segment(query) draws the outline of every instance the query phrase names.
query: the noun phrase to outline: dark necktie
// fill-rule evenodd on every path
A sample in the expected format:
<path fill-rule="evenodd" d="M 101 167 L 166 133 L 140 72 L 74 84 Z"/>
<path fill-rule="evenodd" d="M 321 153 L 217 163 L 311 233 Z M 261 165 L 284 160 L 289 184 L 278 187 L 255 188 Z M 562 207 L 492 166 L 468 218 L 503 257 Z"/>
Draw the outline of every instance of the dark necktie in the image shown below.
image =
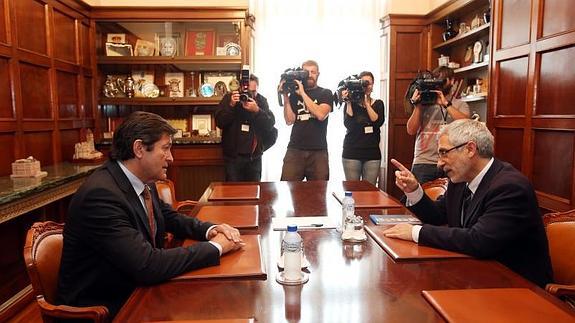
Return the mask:
<path fill-rule="evenodd" d="M 148 223 L 150 228 L 150 232 L 152 239 L 152 245 L 155 246 L 155 232 L 156 230 L 155 225 L 154 212 L 150 189 L 146 184 L 144 190 L 142 193 L 144 200 L 146 208 L 146 212 L 148 217 Z"/>
<path fill-rule="evenodd" d="M 468 208 L 472 199 L 472 193 L 466 184 L 463 194 L 461 212 L 461 226 L 464 227 L 465 221 L 467 214 Z"/>

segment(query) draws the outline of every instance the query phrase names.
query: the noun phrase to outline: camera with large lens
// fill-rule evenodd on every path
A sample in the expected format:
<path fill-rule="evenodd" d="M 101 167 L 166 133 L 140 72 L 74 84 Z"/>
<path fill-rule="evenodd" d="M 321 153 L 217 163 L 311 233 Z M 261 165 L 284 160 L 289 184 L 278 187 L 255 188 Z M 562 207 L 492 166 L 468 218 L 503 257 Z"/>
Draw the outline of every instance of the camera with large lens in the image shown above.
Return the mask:
<path fill-rule="evenodd" d="M 295 80 L 299 80 L 305 87 L 309 75 L 308 71 L 298 67 L 299 68 L 292 68 L 286 69 L 282 74 L 280 79 L 285 81 L 282 87 L 282 92 L 287 93 L 294 93 L 299 88 Z"/>
<path fill-rule="evenodd" d="M 281 91 L 278 92 L 278 99 L 280 106 L 283 106 L 281 95 L 283 93 L 287 93 L 294 94 L 298 88 L 298 84 L 294 81 L 299 80 L 305 87 L 307 83 L 307 79 L 309 78 L 309 72 L 303 68 L 297 67 L 299 68 L 288 68 L 281 74 L 280 78 L 280 82 L 285 81 L 282 86 Z"/>
<path fill-rule="evenodd" d="M 340 104 L 345 101 L 349 101 L 353 103 L 359 103 L 364 99 L 367 87 L 369 86 L 369 81 L 360 78 L 356 75 L 352 75 L 339 82 L 336 92 L 334 94 L 334 101 L 336 104 Z M 342 97 L 342 93 L 346 89 L 348 93 L 347 99 Z"/>
<path fill-rule="evenodd" d="M 420 95 L 420 100 L 419 102 L 423 105 L 432 105 L 436 103 L 437 99 L 437 92 L 442 90 L 446 80 L 445 79 L 435 78 L 433 74 L 428 71 L 418 73 L 418 74 L 410 86 L 407 95 L 409 95 L 408 101 L 413 94 L 416 88 Z"/>
<path fill-rule="evenodd" d="M 249 68 L 245 65 L 242 70 L 241 69 L 239 94 L 240 94 L 239 100 L 242 102 L 247 102 L 251 96 L 249 89 L 249 85 L 250 81 L 249 77 L 250 75 Z"/>

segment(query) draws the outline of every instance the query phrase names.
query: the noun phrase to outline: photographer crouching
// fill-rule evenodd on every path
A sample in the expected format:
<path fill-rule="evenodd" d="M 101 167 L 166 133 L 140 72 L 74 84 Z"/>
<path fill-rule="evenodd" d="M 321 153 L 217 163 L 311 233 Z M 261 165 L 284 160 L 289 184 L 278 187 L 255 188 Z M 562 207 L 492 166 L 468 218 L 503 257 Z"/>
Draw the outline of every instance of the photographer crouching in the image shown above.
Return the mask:
<path fill-rule="evenodd" d="M 317 81 L 320 74 L 318 64 L 311 59 L 303 63 L 301 69 L 291 69 L 282 74 L 278 88 L 280 103 L 282 98 L 284 103 L 284 118 L 287 125 L 293 125 L 287 150 L 283 162 L 281 181 L 324 180 L 329 180 L 329 167 L 326 135 L 327 135 L 328 116 L 332 109 L 333 100 L 331 91 L 318 86 Z"/>
<path fill-rule="evenodd" d="M 421 184 L 445 176 L 442 170 L 437 167 L 439 156 L 437 151 L 439 133 L 442 127 L 458 119 L 469 118 L 470 113 L 469 106 L 464 102 L 454 97 L 451 93 L 455 80 L 451 69 L 442 65 L 433 71 L 431 75 L 418 76 L 408 91 L 408 95 L 414 89 L 409 100 L 414 109 L 407 123 L 407 134 L 416 135 L 414 158 L 411 171 Z"/>
<path fill-rule="evenodd" d="M 259 81 L 255 75 L 249 74 L 249 70 L 244 69 L 241 76 L 240 89 L 227 94 L 221 100 L 215 113 L 216 123 L 218 127 L 222 129 L 222 145 L 225 163 L 225 181 L 260 181 L 262 168 L 261 158 L 264 150 L 270 148 L 265 145 L 267 134 L 274 131 L 275 117 L 269 109 L 267 99 L 257 92 Z"/>
<path fill-rule="evenodd" d="M 356 76 L 352 76 L 340 82 L 336 95 L 338 103 L 345 102 L 344 119 L 344 125 L 347 130 L 343 145 L 342 162 L 346 180 L 365 180 L 376 186 L 381 160 L 381 152 L 379 147 L 380 139 L 380 128 L 385 121 L 384 110 L 384 104 L 381 100 L 371 98 L 375 78 L 371 72 L 365 71 Z"/>

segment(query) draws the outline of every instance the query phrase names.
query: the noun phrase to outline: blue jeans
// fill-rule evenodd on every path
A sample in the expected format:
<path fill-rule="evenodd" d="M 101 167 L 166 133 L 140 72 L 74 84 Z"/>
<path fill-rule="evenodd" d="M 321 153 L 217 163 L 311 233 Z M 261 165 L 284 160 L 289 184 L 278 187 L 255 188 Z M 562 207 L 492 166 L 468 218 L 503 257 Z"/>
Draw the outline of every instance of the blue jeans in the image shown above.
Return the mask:
<path fill-rule="evenodd" d="M 233 159 L 225 159 L 225 166 L 226 176 L 225 180 L 228 182 L 242 182 L 248 181 L 252 182 L 261 180 L 261 176 L 262 166 L 261 156 L 253 159 L 248 156 L 238 156 Z"/>
<path fill-rule="evenodd" d="M 342 162 L 344 170 L 346 180 L 350 181 L 353 180 L 365 180 L 369 182 L 374 185 L 376 185 L 377 180 L 379 173 L 381 160 L 366 160 L 366 161 L 351 159 L 342 158 Z"/>
<path fill-rule="evenodd" d="M 415 176 L 420 184 L 439 178 L 446 176 L 444 172 L 439 168 L 438 168 L 436 164 L 413 164 L 411 171 Z"/>

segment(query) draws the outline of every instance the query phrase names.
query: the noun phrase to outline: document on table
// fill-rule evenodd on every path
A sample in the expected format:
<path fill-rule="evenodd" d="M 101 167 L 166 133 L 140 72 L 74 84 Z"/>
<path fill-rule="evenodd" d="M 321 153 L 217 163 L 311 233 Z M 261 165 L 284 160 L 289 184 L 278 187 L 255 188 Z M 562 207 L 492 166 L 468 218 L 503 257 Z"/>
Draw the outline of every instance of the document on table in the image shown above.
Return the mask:
<path fill-rule="evenodd" d="M 287 225 L 297 225 L 299 230 L 331 229 L 338 227 L 335 221 L 327 216 L 311 216 L 307 217 L 290 217 L 272 218 L 272 227 L 274 231 L 283 231 L 287 230 Z"/>

